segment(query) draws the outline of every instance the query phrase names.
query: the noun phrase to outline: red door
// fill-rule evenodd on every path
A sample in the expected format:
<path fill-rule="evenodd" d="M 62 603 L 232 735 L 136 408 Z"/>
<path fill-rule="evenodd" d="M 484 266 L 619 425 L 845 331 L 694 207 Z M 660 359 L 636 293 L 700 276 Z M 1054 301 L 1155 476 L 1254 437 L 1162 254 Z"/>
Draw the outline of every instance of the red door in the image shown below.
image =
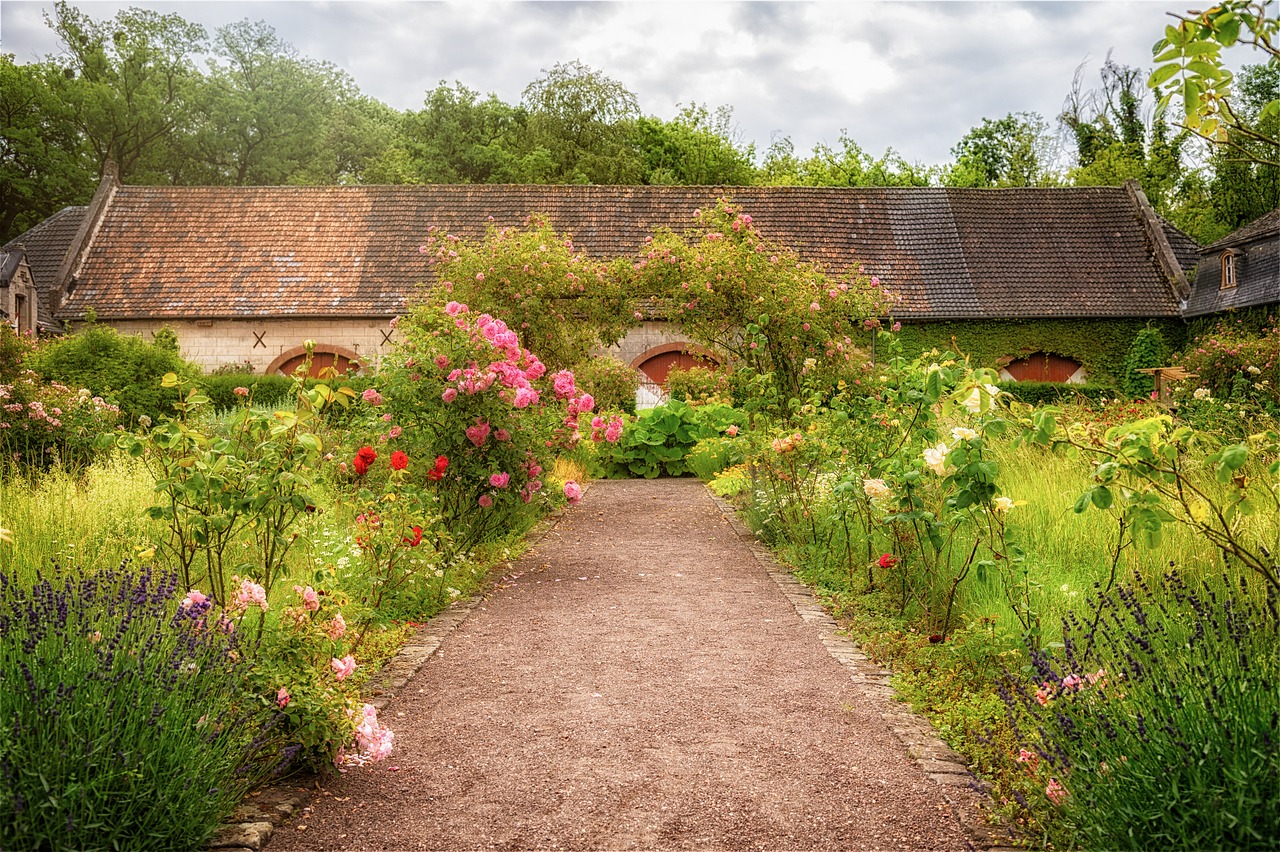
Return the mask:
<path fill-rule="evenodd" d="M 1016 381 L 1033 381 L 1066 383 L 1082 366 L 1074 360 L 1056 354 L 1040 352 L 1011 362 L 1005 369 Z"/>
<path fill-rule="evenodd" d="M 321 370 L 327 367 L 335 367 L 339 375 L 352 371 L 352 363 L 349 358 L 335 353 L 316 351 L 313 356 L 312 364 L 308 375 L 313 378 L 318 377 Z M 302 354 L 288 360 L 281 364 L 279 369 L 282 374 L 288 376 L 293 376 L 295 371 L 305 362 L 306 356 Z"/>
<path fill-rule="evenodd" d="M 687 369 L 693 367 L 699 367 L 712 369 L 716 366 L 714 362 L 707 359 L 688 352 L 674 351 L 653 356 L 642 363 L 639 368 L 647 377 L 655 383 L 664 387 L 669 374 L 674 368 Z"/>

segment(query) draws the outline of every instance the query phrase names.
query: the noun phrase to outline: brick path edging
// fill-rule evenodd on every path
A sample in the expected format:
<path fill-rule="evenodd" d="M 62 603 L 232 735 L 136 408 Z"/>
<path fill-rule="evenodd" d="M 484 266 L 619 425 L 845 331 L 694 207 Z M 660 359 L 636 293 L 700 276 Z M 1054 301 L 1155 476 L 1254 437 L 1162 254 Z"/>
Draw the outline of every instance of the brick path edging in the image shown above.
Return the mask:
<path fill-rule="evenodd" d="M 892 673 L 879 667 L 866 656 L 856 642 L 841 633 L 837 623 L 807 587 L 776 560 L 739 516 L 735 506 L 707 490 L 736 534 L 747 544 L 758 561 L 791 603 L 802 620 L 815 626 L 821 641 L 833 658 L 848 670 L 852 680 L 860 691 L 879 700 L 880 714 L 910 756 L 934 782 L 941 786 L 944 799 L 951 804 L 973 847 L 991 852 L 1016 852 L 973 807 L 975 798 L 979 810 L 992 805 L 986 786 L 973 775 L 965 759 L 937 736 L 931 724 L 900 701 L 890 682 Z"/>

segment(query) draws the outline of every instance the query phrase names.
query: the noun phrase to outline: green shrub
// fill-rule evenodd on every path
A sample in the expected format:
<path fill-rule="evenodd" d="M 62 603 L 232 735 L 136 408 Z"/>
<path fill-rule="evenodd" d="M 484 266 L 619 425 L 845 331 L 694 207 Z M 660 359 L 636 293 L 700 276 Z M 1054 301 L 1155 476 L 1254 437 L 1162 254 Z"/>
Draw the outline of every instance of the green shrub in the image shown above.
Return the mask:
<path fill-rule="evenodd" d="M 244 694 L 252 660 L 240 632 L 214 629 L 209 601 L 181 603 L 176 575 L 122 567 L 96 574 L 68 573 L 58 579 L 38 578 L 33 585 L 18 584 L 0 572 L 0 772 L 0 849 L 200 849 L 250 788 L 290 755 L 270 729 L 275 723 L 274 707 Z"/>
<path fill-rule="evenodd" d="M 1148 326 L 1138 333 L 1125 361 L 1125 372 L 1121 387 L 1130 398 L 1148 397 L 1154 389 L 1154 379 L 1152 375 L 1137 372 L 1141 369 L 1168 366 L 1169 352 L 1160 330 L 1156 327 Z"/>
<path fill-rule="evenodd" d="M 0 323 L 0 384 L 11 383 L 16 379 L 22 370 L 24 361 L 35 348 L 36 342 L 31 336 L 19 335 L 8 323 Z"/>
<path fill-rule="evenodd" d="M 1117 392 L 1114 388 L 1091 384 L 1072 384 L 1052 382 L 1010 381 L 997 384 L 1001 391 L 1020 401 L 1031 405 L 1048 404 L 1055 405 L 1068 402 L 1078 401 L 1082 397 L 1094 402 L 1115 397 Z"/>
<path fill-rule="evenodd" d="M 715 400 L 729 404 L 733 402 L 730 379 L 727 372 L 706 367 L 673 368 L 667 376 L 667 390 L 670 398 L 687 402 L 701 402 Z"/>
<path fill-rule="evenodd" d="M 721 434 L 732 427 L 734 431 L 746 426 L 746 414 L 726 405 L 710 404 L 696 408 L 677 399 L 645 411 L 627 425 L 618 444 L 601 446 L 598 460 L 602 474 L 611 478 L 626 478 L 637 476 L 652 478 L 662 475 L 681 476 L 690 471 L 686 457 L 698 442 Z"/>
<path fill-rule="evenodd" d="M 636 412 L 636 396 L 640 381 L 640 373 L 631 367 L 611 357 L 595 357 L 580 363 L 572 369 L 578 387 L 592 395 L 595 400 L 597 411 L 623 411 L 633 416 Z"/>
<path fill-rule="evenodd" d="M 208 397 L 214 410 L 222 411 L 237 407 L 241 398 L 234 393 L 236 387 L 243 387 L 250 391 L 252 402 L 258 405 L 272 407 L 288 401 L 293 390 L 293 379 L 280 375 L 259 375 L 239 373 L 222 373 L 201 376 L 197 383 Z"/>
<path fill-rule="evenodd" d="M 99 456 L 99 450 L 94 446 L 98 436 L 113 431 L 120 417 L 120 409 L 83 389 L 75 390 L 56 382 L 42 383 L 34 372 L 24 370 L 11 384 L 0 383 L 0 475 L 10 466 L 28 474 L 60 466 L 71 472 L 83 470 Z"/>
<path fill-rule="evenodd" d="M 48 381 L 59 382 L 72 388 L 84 388 L 118 405 L 124 417 L 132 422 L 145 415 L 155 420 L 174 414 L 173 404 L 179 399 L 177 389 L 161 387 L 161 379 L 167 372 L 194 379 L 200 371 L 174 353 L 147 342 L 140 337 L 123 335 L 111 328 L 94 324 L 41 348 L 28 359 L 28 366 Z"/>
<path fill-rule="evenodd" d="M 1280 325 L 1273 320 L 1259 332 L 1252 331 L 1240 320 L 1233 322 L 1225 320 L 1219 322 L 1214 328 L 1195 338 L 1173 361 L 1197 377 L 1179 384 L 1176 394 L 1189 396 L 1197 389 L 1206 388 L 1214 399 L 1249 400 L 1273 412 L 1280 410 Z"/>
<path fill-rule="evenodd" d="M 690 451 L 686 459 L 689 470 L 704 481 L 710 480 L 722 471 L 745 461 L 745 454 L 742 449 L 740 440 L 731 436 L 716 436 L 699 441 Z"/>

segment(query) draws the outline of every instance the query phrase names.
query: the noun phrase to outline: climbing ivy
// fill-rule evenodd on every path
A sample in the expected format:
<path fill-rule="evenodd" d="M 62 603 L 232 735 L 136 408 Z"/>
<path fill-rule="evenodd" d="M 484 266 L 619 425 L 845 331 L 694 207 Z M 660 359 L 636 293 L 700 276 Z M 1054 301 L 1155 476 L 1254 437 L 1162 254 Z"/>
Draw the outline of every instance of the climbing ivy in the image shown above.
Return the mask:
<path fill-rule="evenodd" d="M 1167 366 L 1169 354 L 1163 336 L 1158 328 L 1149 326 L 1139 331 L 1125 360 L 1125 371 L 1121 387 L 1129 397 L 1139 397 L 1151 394 L 1154 388 L 1154 377 L 1138 370 L 1163 366 Z"/>
<path fill-rule="evenodd" d="M 1180 320 L 1106 319 L 1038 319 L 1034 320 L 965 320 L 903 325 L 900 335 L 904 356 L 913 357 L 932 348 L 957 349 L 968 355 L 975 366 L 996 367 L 1000 358 L 1018 357 L 1037 352 L 1049 352 L 1073 359 L 1084 366 L 1090 383 L 1115 388 L 1120 388 L 1125 372 L 1125 361 L 1139 333 L 1149 326 L 1159 331 L 1169 348 L 1176 349 L 1182 347 L 1186 336 L 1185 327 Z"/>

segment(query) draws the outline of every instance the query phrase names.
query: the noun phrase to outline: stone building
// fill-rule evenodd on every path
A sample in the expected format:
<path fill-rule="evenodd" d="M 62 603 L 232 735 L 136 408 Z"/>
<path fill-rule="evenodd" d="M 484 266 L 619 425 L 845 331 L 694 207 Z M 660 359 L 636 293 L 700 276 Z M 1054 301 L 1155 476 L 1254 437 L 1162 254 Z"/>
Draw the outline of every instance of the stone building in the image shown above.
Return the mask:
<path fill-rule="evenodd" d="M 125 332 L 152 335 L 163 325 L 175 330 L 183 355 L 206 368 L 246 363 L 259 372 L 288 371 L 299 359 L 303 339 L 313 339 L 330 363 L 375 365 L 394 340 L 389 323 L 433 278 L 420 247 L 432 225 L 467 239 L 481 239 L 489 225 L 519 226 L 531 212 L 546 214 L 556 230 L 571 234 L 578 249 L 603 260 L 635 255 L 656 229 L 688 229 L 696 209 L 727 196 L 751 214 L 762 233 L 837 274 L 861 266 L 901 298 L 894 316 L 905 323 L 971 323 L 996 320 L 1177 319 L 1189 291 L 1186 273 L 1198 260 L 1194 243 L 1155 216 L 1136 183 L 1114 188 L 1007 189 L 480 185 L 313 187 L 166 187 L 121 185 L 109 171 L 87 208 L 68 208 L 13 242 L 27 245 L 46 323 L 74 326 L 90 315 Z M 658 380 L 694 350 L 676 328 L 655 318 L 634 330 L 610 353 Z M 999 365 L 1014 378 L 1043 378 L 1052 355 L 1054 376 L 1082 381 L 1085 372 L 1060 352 L 1031 350 L 1012 335 Z"/>

